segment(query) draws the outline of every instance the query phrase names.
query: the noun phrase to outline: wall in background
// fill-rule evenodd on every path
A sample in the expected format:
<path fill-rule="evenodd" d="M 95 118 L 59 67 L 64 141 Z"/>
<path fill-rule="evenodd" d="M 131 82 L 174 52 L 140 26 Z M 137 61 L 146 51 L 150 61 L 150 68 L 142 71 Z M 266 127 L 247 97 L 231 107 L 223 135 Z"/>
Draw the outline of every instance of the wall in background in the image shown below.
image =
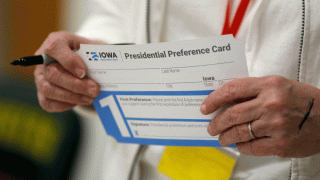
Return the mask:
<path fill-rule="evenodd" d="M 2 60 L 6 58 L 8 53 L 7 52 L 10 48 L 8 47 L 7 49 L 7 42 L 9 42 L 9 35 L 7 35 L 8 29 L 8 25 L 11 20 L 11 16 L 9 15 L 7 10 L 8 8 L 7 2 L 5 1 L 0 1 L 0 41 L 0 54 L 1 58 L 0 63 L 0 78 L 4 80 L 5 74 L 9 74 L 7 73 L 7 69 L 4 66 L 6 61 Z"/>
<path fill-rule="evenodd" d="M 23 56 L 33 55 L 48 35 L 51 32 L 63 30 L 71 32 L 75 32 L 79 27 L 81 23 L 86 17 L 88 13 L 88 0 L 52 0 L 48 1 L 30 0 L 16 0 L 14 1 L 0 1 L 0 52 L 1 56 L 0 63 L 0 77 L 4 78 L 8 77 L 12 77 L 20 81 L 33 82 L 33 75 L 34 67 L 14 67 L 10 65 L 10 62 Z"/>
<path fill-rule="evenodd" d="M 62 0 L 49 1 L 29 0 L 17 0 L 13 1 L 0 1 L 1 9 L 1 36 L 1 69 L 6 71 L 1 71 L 2 76 L 14 77 L 20 81 L 24 81 L 33 82 L 33 75 L 34 67 L 29 67 L 25 68 L 21 67 L 14 67 L 10 66 L 10 62 L 23 56 L 33 55 L 40 45 L 50 32 L 61 29 L 60 17 L 62 9 Z"/>

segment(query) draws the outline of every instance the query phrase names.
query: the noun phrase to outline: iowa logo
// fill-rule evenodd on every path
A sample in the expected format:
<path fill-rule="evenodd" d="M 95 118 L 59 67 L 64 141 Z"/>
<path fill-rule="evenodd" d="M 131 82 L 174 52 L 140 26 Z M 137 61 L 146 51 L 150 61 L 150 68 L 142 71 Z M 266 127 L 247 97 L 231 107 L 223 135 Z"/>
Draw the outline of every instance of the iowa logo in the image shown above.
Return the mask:
<path fill-rule="evenodd" d="M 118 57 L 116 53 L 114 52 L 98 52 L 100 53 L 94 52 L 86 52 L 87 56 L 90 62 L 91 61 L 99 61 L 99 60 L 103 61 L 118 60 Z"/>
<path fill-rule="evenodd" d="M 99 57 L 96 52 L 86 52 L 86 54 L 88 58 L 90 61 L 95 60 L 93 61 L 98 61 L 99 59 L 98 60 Z"/>

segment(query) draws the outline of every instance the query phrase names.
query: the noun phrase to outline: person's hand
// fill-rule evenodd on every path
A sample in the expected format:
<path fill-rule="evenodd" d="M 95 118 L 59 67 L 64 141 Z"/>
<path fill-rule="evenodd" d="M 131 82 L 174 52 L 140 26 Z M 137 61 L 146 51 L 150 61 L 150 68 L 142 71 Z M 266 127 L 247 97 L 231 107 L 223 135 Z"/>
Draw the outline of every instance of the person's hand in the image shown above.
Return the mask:
<path fill-rule="evenodd" d="M 200 109 L 202 113 L 206 115 L 215 111 L 224 105 L 234 102 L 237 103 L 230 107 L 225 111 L 213 118 L 208 127 L 208 133 L 213 136 L 220 134 L 219 141 L 222 146 L 228 146 L 235 143 L 240 152 L 248 155 L 261 156 L 268 156 L 275 155 L 281 157 L 305 157 L 320 153 L 320 90 L 312 86 L 279 76 L 267 76 L 258 78 L 242 78 L 228 82 L 209 95 L 204 101 Z M 251 123 L 253 138 L 250 134 L 248 124 L 250 121 Z"/>
<path fill-rule="evenodd" d="M 36 51 L 35 56 L 44 53 L 58 61 L 47 65 L 37 65 L 34 73 L 39 103 L 43 109 L 49 112 L 60 112 L 68 110 L 79 104 L 82 105 L 90 105 L 99 93 L 100 89 L 98 84 L 91 79 L 87 77 L 87 70 L 86 66 L 80 57 L 72 51 L 80 48 L 80 44 L 101 44 L 101 43 L 83 38 L 66 32 L 54 32 L 49 35 L 38 50 Z"/>

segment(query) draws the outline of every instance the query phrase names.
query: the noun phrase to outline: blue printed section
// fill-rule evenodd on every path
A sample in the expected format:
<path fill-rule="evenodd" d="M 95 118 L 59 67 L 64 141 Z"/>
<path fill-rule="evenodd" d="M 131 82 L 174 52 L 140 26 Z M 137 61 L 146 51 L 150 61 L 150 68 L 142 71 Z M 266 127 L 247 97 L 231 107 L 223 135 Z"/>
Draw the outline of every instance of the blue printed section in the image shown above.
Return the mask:
<path fill-rule="evenodd" d="M 163 96 L 185 96 L 204 95 L 208 95 L 213 91 L 204 90 L 206 91 L 101 91 L 99 95 L 95 100 L 93 104 L 98 114 L 107 133 L 108 134 L 116 139 L 119 143 L 131 143 L 144 144 L 155 145 L 178 146 L 200 146 L 221 147 L 220 143 L 216 140 L 201 140 L 167 139 L 157 139 L 139 138 L 135 138 L 134 135 L 139 135 L 137 131 L 132 132 L 128 124 L 127 120 L 134 120 L 134 118 L 125 117 L 123 112 L 116 97 L 118 95 L 135 95 L 154 96 L 158 95 Z M 130 134 L 130 137 L 122 137 L 122 136 L 109 106 L 101 107 L 100 100 L 105 98 L 109 96 L 113 96 L 117 106 L 128 130 Z M 160 119 L 160 121 L 179 121 L 209 122 L 210 119 L 206 120 L 202 119 L 169 119 L 171 120 L 165 119 Z M 142 119 L 140 118 L 136 120 L 146 120 L 150 121 L 155 120 L 159 121 L 159 119 Z M 236 147 L 234 144 L 229 147 Z"/>

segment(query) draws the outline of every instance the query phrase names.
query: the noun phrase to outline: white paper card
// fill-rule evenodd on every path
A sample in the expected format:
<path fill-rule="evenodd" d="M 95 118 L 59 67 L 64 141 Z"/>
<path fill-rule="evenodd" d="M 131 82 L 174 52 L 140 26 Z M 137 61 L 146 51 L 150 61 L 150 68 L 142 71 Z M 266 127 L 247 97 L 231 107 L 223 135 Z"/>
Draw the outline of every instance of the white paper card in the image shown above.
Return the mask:
<path fill-rule="evenodd" d="M 226 82 L 243 77 L 247 77 L 248 73 L 243 44 L 234 39 L 232 35 L 175 42 L 144 44 L 140 45 L 82 45 L 77 54 L 81 56 L 88 68 L 90 77 L 100 85 L 101 91 L 93 103 L 107 133 L 115 138 L 118 142 L 129 143 L 182 146 L 221 146 L 218 141 L 218 136 L 212 137 L 207 132 L 207 126 L 215 114 L 205 115 L 200 114 L 200 105 L 207 96 Z"/>

